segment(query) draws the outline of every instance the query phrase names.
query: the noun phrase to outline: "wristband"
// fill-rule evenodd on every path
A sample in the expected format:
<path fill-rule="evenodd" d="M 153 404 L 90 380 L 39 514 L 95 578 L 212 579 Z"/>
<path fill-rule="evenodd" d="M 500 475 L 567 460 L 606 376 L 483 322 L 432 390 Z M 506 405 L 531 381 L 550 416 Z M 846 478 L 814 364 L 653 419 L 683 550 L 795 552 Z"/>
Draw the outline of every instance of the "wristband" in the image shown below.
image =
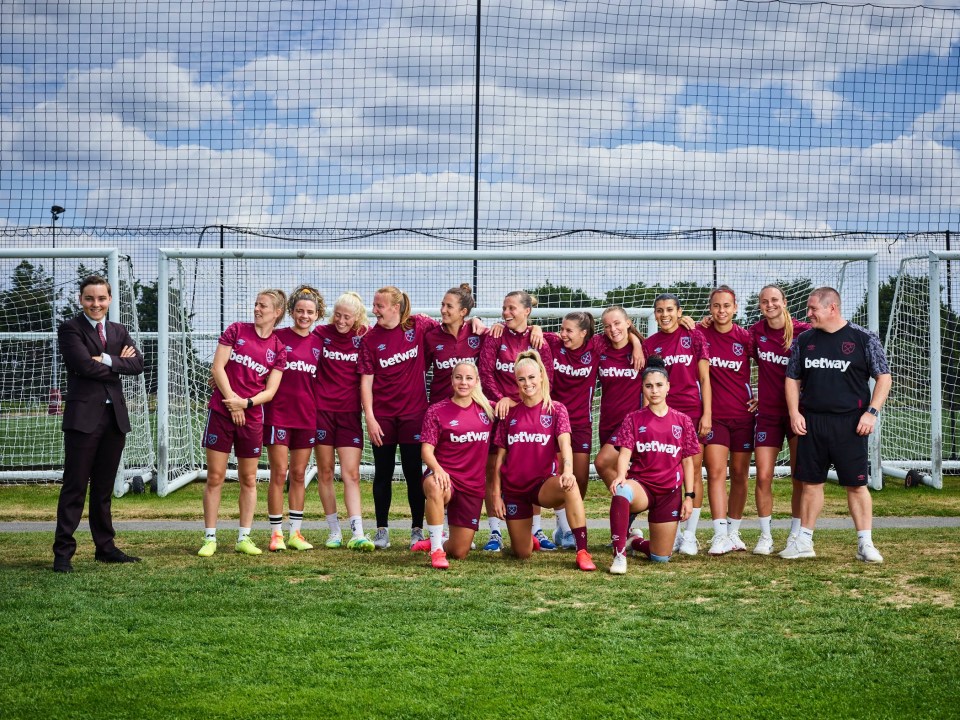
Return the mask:
<path fill-rule="evenodd" d="M 252 398 L 248 398 L 246 407 L 249 409 L 254 407 L 254 403 Z"/>
<path fill-rule="evenodd" d="M 693 492 L 688 492 L 684 494 L 684 497 L 687 498 L 695 499 L 697 493 Z"/>
<path fill-rule="evenodd" d="M 879 416 L 879 411 L 875 408 L 873 406 L 869 406 L 866 411 L 869 414 L 875 417 Z"/>

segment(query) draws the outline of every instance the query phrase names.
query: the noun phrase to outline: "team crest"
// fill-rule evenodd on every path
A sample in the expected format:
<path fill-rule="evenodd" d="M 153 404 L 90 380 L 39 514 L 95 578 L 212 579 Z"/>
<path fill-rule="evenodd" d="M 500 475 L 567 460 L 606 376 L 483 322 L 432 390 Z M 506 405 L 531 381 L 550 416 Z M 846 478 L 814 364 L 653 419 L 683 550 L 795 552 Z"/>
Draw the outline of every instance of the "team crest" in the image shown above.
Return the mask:
<path fill-rule="evenodd" d="M 352 339 L 352 343 L 355 348 L 359 348 L 361 341 L 361 337 L 359 336 L 353 336 Z"/>
<path fill-rule="evenodd" d="M 581 357 L 581 363 L 585 365 L 590 365 L 592 361 L 592 353 L 588 352 Z"/>
<path fill-rule="evenodd" d="M 467 338 L 467 343 L 470 348 L 475 350 L 480 347 L 480 336 L 471 336 Z"/>
<path fill-rule="evenodd" d="M 680 346 L 685 349 L 690 349 L 692 346 L 692 339 L 689 337 L 681 337 L 680 340 Z"/>
<path fill-rule="evenodd" d="M 207 445 L 212 446 L 216 444 L 218 440 L 218 435 L 214 434 L 208 434 L 207 439 Z"/>
<path fill-rule="evenodd" d="M 317 432 L 317 438 L 319 441 L 323 441 L 326 437 L 328 432 L 324 429 L 318 429 Z"/>
<path fill-rule="evenodd" d="M 708 442 L 713 439 L 714 435 L 714 431 L 710 431 L 704 439 L 704 440 Z"/>
<path fill-rule="evenodd" d="M 541 415 L 540 418 L 541 425 L 545 428 L 551 427 L 553 423 L 553 415 Z"/>
<path fill-rule="evenodd" d="M 319 359 L 321 352 L 319 348 L 312 348 L 312 351 L 315 358 L 315 360 L 320 360 Z"/>
<path fill-rule="evenodd" d="M 843 354 L 848 355 L 852 354 L 855 351 L 856 347 L 855 343 L 851 342 L 843 342 L 841 348 Z"/>
<path fill-rule="evenodd" d="M 273 363 L 276 358 L 276 353 L 272 350 L 268 349 L 266 352 L 266 361 L 269 363 Z"/>
<path fill-rule="evenodd" d="M 483 424 L 488 425 L 490 424 L 490 420 L 485 412 L 479 412 L 478 417 Z"/>
<path fill-rule="evenodd" d="M 506 507 L 507 514 L 511 516 L 516 515 L 518 511 L 518 506 L 512 503 L 508 503 Z"/>
<path fill-rule="evenodd" d="M 682 426 L 672 425 L 672 433 L 674 438 L 678 440 L 681 439 L 683 432 Z"/>
<path fill-rule="evenodd" d="M 767 436 L 766 432 L 758 432 L 756 436 L 757 443 L 761 443 L 765 441 Z"/>
<path fill-rule="evenodd" d="M 732 347 L 733 353 L 737 356 L 742 356 L 744 351 L 743 345 L 739 343 L 733 343 Z"/>
<path fill-rule="evenodd" d="M 405 339 L 409 342 L 413 342 L 415 339 L 415 330 L 416 329 L 412 328 L 404 332 Z"/>
<path fill-rule="evenodd" d="M 278 439 L 282 441 L 286 439 L 287 433 L 285 429 L 278 429 L 277 431 L 277 435 Z"/>

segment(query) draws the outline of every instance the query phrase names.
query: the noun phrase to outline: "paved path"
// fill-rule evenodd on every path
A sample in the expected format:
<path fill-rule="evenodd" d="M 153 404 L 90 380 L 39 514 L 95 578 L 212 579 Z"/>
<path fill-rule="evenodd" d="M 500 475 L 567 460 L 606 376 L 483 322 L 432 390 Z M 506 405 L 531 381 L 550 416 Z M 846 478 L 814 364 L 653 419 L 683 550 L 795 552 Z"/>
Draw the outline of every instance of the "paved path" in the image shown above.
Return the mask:
<path fill-rule="evenodd" d="M 917 516 L 913 517 L 876 517 L 873 522 L 874 529 L 923 529 L 960 527 L 960 517 Z M 202 532 L 202 518 L 193 521 L 175 520 L 118 520 L 113 523 L 117 532 L 157 531 L 187 531 Z M 55 521 L 0 521 L 0 533 L 29 532 L 52 533 L 55 529 Z M 817 523 L 817 529 L 853 529 L 851 518 L 820 518 Z M 326 530 L 326 523 L 322 521 L 305 521 L 303 526 L 306 531 Z M 588 529 L 609 529 L 609 524 L 606 519 L 588 519 Z M 391 528 L 397 530 L 410 530 L 410 520 L 391 520 Z M 774 530 L 789 530 L 790 519 L 776 519 L 771 523 Z M 759 526 L 756 517 L 743 520 L 742 530 L 758 530 Z M 226 520 L 219 523 L 223 530 L 236 528 L 237 520 Z M 268 530 L 270 525 L 266 522 L 254 522 L 254 530 Z M 712 528 L 709 520 L 701 521 L 701 528 L 708 533 Z M 544 528 L 550 530 L 554 527 L 553 519 L 544 519 Z M 89 531 L 89 525 L 84 520 L 78 528 L 82 531 Z M 372 521 L 365 519 L 365 525 L 372 530 Z M 486 522 L 481 522 L 481 532 L 486 530 Z M 646 522 L 642 520 L 638 526 L 646 528 Z M 346 525 L 343 517 L 340 524 Z"/>

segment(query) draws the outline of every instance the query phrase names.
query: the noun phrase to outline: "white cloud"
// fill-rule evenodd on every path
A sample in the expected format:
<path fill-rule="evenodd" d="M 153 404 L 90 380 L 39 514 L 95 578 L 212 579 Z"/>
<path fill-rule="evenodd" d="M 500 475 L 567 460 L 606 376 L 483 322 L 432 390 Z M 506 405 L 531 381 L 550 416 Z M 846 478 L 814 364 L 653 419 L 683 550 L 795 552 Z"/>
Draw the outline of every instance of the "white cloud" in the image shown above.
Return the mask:
<path fill-rule="evenodd" d="M 923 114 L 914 121 L 911 132 L 921 137 L 945 143 L 956 142 L 960 139 L 960 93 L 952 92 L 943 97 L 938 107 L 933 111 Z"/>

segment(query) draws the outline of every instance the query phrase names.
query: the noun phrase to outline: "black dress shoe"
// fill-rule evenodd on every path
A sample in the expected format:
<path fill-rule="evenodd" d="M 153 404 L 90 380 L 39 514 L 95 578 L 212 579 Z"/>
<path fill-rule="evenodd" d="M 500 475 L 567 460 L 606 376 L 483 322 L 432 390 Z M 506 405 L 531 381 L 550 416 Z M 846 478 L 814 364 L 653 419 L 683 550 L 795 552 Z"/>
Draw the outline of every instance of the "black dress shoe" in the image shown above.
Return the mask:
<path fill-rule="evenodd" d="M 56 558 L 53 563 L 53 571 L 59 573 L 73 573 L 73 567 L 70 561 L 64 558 Z"/>
<path fill-rule="evenodd" d="M 108 552 L 95 552 L 95 560 L 99 562 L 108 563 L 133 563 L 140 562 L 141 558 L 128 555 L 121 550 L 116 548 Z"/>

